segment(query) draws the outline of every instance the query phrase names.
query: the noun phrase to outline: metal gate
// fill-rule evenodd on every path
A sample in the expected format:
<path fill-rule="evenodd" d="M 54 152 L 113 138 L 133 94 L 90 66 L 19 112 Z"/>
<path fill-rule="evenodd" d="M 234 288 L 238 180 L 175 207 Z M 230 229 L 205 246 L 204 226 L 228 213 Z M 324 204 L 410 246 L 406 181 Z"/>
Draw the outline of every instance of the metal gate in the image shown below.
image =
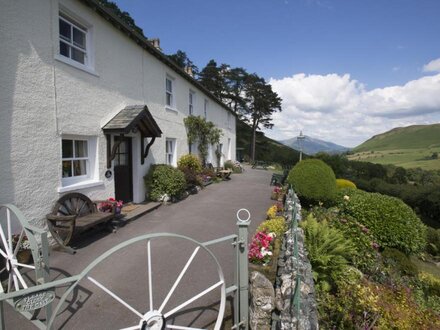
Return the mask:
<path fill-rule="evenodd" d="M 250 223 L 250 214 L 248 210 L 242 209 L 237 212 L 237 221 L 238 233 L 205 242 L 199 242 L 189 237 L 171 233 L 160 233 L 148 234 L 136 237 L 119 244 L 92 261 L 80 274 L 57 280 L 49 281 L 49 265 L 47 233 L 29 224 L 22 213 L 14 205 L 0 205 L 0 215 L 4 214 L 6 218 L 1 220 L 0 233 L 0 254 L 4 262 L 0 273 L 7 276 L 7 282 L 0 283 L 0 329 L 5 329 L 3 303 L 7 302 L 18 312 L 40 329 L 52 329 L 57 315 L 68 297 L 75 289 L 83 278 L 93 284 L 135 315 L 139 323 L 127 325 L 124 329 L 198 329 L 193 327 L 171 324 L 167 323 L 172 316 L 202 297 L 215 290 L 220 292 L 219 309 L 214 328 L 215 330 L 220 329 L 225 311 L 226 296 L 233 295 L 234 303 L 234 317 L 232 329 L 248 329 L 248 227 Z M 148 265 L 148 310 L 137 310 L 101 282 L 91 276 L 90 273 L 94 268 L 113 254 L 138 242 L 146 242 L 146 249 Z M 151 252 L 154 239 L 163 238 L 179 238 L 193 243 L 196 247 L 189 258 L 163 301 L 159 303 L 153 301 L 154 285 L 152 275 Z M 199 251 L 205 251 L 210 257 L 216 266 L 218 278 L 214 280 L 213 284 L 179 305 L 171 309 L 165 307 Z M 235 273 L 233 285 L 226 287 L 223 272 L 217 259 L 208 247 L 218 244 L 223 242 L 231 242 L 235 249 Z M 26 239 L 29 242 L 34 262 L 32 266 L 18 261 L 20 247 Z M 24 268 L 35 272 L 35 283 L 31 286 L 25 279 L 21 272 Z M 55 295 L 55 288 L 68 287 L 59 300 L 57 304 L 54 303 Z M 41 309 L 45 309 L 45 321 L 35 318 Z M 240 216 L 244 213 L 245 217 Z"/>

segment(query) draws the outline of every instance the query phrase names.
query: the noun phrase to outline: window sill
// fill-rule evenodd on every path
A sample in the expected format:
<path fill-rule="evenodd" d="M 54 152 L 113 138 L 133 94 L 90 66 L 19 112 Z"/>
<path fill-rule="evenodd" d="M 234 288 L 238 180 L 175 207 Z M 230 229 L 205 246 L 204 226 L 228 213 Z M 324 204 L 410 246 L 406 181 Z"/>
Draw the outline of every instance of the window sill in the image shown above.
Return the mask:
<path fill-rule="evenodd" d="M 85 181 L 73 184 L 66 186 L 60 187 L 56 190 L 60 193 L 66 192 L 83 189 L 93 187 L 99 186 L 103 186 L 104 185 L 104 181 L 87 180 L 89 181 Z"/>
<path fill-rule="evenodd" d="M 55 59 L 58 61 L 81 70 L 97 77 L 99 77 L 98 73 L 92 68 L 81 64 L 74 61 L 66 57 L 65 57 L 58 54 L 56 56 L 55 54 Z"/>
<path fill-rule="evenodd" d="M 166 110 L 171 112 L 178 113 L 178 110 L 175 108 L 171 108 L 173 107 L 166 106 L 165 108 Z"/>

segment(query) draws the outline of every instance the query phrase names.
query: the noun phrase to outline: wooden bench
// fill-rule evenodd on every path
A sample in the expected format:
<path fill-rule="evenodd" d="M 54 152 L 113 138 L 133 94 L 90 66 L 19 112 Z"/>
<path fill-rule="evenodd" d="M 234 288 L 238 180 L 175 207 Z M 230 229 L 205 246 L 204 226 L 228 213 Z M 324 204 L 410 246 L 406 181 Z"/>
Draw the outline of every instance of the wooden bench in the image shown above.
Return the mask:
<path fill-rule="evenodd" d="M 232 170 L 228 169 L 229 170 L 223 169 L 222 170 L 218 170 L 217 172 L 217 176 L 223 179 L 224 180 L 230 180 L 230 177 L 232 173 Z"/>
<path fill-rule="evenodd" d="M 270 185 L 276 186 L 280 186 L 284 185 L 285 182 L 289 173 L 289 170 L 284 170 L 282 174 L 273 173 L 272 176 L 271 180 Z"/>
<path fill-rule="evenodd" d="M 93 227 L 103 224 L 114 232 L 116 230 L 109 224 L 115 215 L 115 202 L 107 201 L 92 201 L 86 196 L 80 193 L 68 193 L 60 198 L 56 203 L 52 212 L 46 216 L 49 229 L 53 237 L 60 247 L 72 254 L 76 252 L 74 249 L 68 246 L 73 237 Z M 101 212 L 98 207 L 102 203 L 108 203 L 113 205 L 111 212 Z"/>
<path fill-rule="evenodd" d="M 262 161 L 254 161 L 252 165 L 252 169 L 261 168 L 265 169 L 266 170 L 267 170 L 268 164 L 266 162 Z"/>

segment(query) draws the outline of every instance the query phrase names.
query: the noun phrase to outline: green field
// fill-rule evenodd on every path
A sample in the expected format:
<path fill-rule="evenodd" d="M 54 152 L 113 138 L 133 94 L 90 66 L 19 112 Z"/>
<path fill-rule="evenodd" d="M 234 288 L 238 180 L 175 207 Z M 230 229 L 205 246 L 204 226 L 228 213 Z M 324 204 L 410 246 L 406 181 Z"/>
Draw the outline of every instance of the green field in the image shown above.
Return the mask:
<path fill-rule="evenodd" d="M 433 124 L 431 125 L 416 125 L 405 127 L 399 127 L 375 136 L 353 149 L 347 159 L 358 161 L 365 161 L 380 164 L 391 164 L 407 168 L 421 168 L 425 170 L 440 170 L 440 159 L 431 159 L 434 153 L 440 154 L 440 124 Z"/>
<path fill-rule="evenodd" d="M 408 149 L 397 149 L 393 150 L 371 151 L 359 152 L 348 156 L 348 160 L 365 161 L 380 164 L 391 164 L 407 168 L 421 168 L 425 170 L 440 170 L 440 147 L 430 147 L 432 148 Z M 436 151 L 439 155 L 439 159 L 431 159 L 431 155 Z"/>

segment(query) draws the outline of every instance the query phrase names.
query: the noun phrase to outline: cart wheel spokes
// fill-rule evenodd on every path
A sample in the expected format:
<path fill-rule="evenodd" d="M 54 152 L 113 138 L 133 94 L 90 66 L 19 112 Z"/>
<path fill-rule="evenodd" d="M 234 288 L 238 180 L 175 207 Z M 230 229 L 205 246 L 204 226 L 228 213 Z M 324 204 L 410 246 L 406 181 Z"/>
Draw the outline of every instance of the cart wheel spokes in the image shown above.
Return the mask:
<path fill-rule="evenodd" d="M 153 302 L 153 285 L 151 249 L 151 239 L 147 239 L 147 261 L 148 283 L 148 310 L 143 313 L 137 310 L 108 288 L 91 276 L 87 276 L 86 278 L 129 310 L 139 318 L 139 324 L 125 328 L 123 330 L 134 329 L 148 329 L 152 330 L 171 329 L 187 329 L 200 330 L 199 328 L 189 327 L 171 324 L 167 324 L 171 317 L 186 307 L 189 306 L 204 296 L 215 290 L 220 290 L 220 304 L 219 313 L 214 328 L 216 330 L 220 329 L 223 317 L 225 302 L 225 283 L 222 271 L 216 259 L 208 249 L 197 242 L 198 245 L 194 250 L 174 282 L 165 298 L 160 305 Z M 218 280 L 214 284 L 166 312 L 164 312 L 166 306 L 190 266 L 201 248 L 207 251 L 214 260 L 217 265 Z"/>
<path fill-rule="evenodd" d="M 35 266 L 32 264 L 25 264 L 26 260 L 21 261 L 21 255 L 24 254 L 30 256 L 32 252 L 30 246 L 23 247 L 24 244 L 29 244 L 25 242 L 26 238 L 24 229 L 19 222 L 12 219 L 10 209 L 6 207 L 6 223 L 0 225 L 0 254 L 4 263 L 0 272 L 0 276 L 8 278 L 6 289 L 8 293 L 15 290 L 26 289 L 32 284 L 24 279 L 28 276 L 23 275 L 29 271 L 27 269 L 35 270 Z M 0 292 L 5 292 L 5 289 L 0 281 Z M 21 250 L 25 248 L 27 250 Z"/>

